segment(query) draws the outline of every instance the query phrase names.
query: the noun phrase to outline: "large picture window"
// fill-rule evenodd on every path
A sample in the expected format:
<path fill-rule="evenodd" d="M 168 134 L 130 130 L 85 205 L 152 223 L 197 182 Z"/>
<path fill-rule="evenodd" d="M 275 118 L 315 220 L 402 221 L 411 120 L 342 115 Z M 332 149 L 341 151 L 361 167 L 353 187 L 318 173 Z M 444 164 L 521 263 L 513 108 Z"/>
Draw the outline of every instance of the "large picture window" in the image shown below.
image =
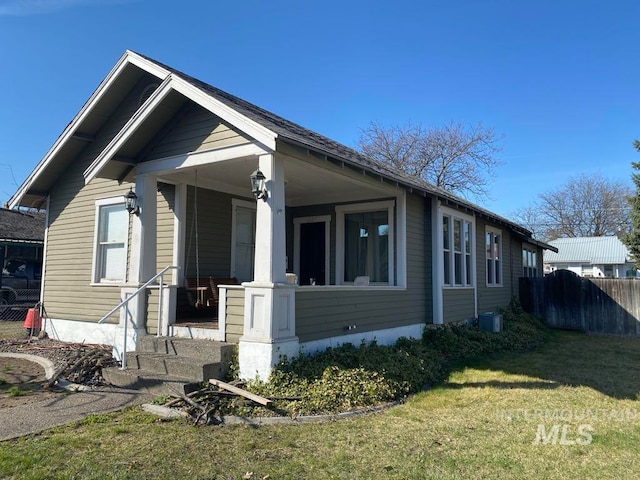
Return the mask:
<path fill-rule="evenodd" d="M 359 276 L 368 276 L 371 282 L 381 283 L 388 282 L 389 276 L 389 220 L 387 211 L 366 212 L 345 214 L 345 261 L 344 280 L 351 283 Z"/>
<path fill-rule="evenodd" d="M 338 227 L 338 250 L 342 258 L 338 257 L 337 261 L 341 262 L 342 269 L 337 269 L 338 283 L 353 283 L 357 277 L 368 277 L 370 284 L 382 284 L 393 285 L 394 281 L 394 201 L 389 201 L 366 204 L 348 205 L 336 207 Z"/>
<path fill-rule="evenodd" d="M 456 287 L 468 287 L 473 286 L 472 238 L 473 225 L 470 219 L 459 217 L 454 214 L 446 214 L 442 215 L 443 278 L 443 282 L 445 286 Z"/>
<path fill-rule="evenodd" d="M 126 278 L 126 259 L 129 218 L 129 214 L 125 209 L 121 198 L 98 201 L 96 205 L 96 220 L 93 279 L 93 283 L 117 283 L 124 282 Z"/>
<path fill-rule="evenodd" d="M 487 285 L 496 286 L 502 286 L 502 236 L 499 230 L 486 229 L 486 243 L 485 243 L 487 267 Z"/>

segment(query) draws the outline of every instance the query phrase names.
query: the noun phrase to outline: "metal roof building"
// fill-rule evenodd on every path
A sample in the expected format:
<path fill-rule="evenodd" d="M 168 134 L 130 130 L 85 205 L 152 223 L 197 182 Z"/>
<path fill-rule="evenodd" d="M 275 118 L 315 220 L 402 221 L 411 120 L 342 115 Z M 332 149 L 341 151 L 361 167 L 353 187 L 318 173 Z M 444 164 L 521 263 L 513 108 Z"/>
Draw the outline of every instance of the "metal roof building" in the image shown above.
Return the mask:
<path fill-rule="evenodd" d="M 544 264 L 550 266 L 550 271 L 561 269 L 569 269 L 582 276 L 606 276 L 621 277 L 628 276 L 632 266 L 631 256 L 627 248 L 620 239 L 614 236 L 604 237 L 585 237 L 563 238 L 554 240 L 548 243 L 557 248 L 557 253 L 549 250 L 544 251 Z"/>

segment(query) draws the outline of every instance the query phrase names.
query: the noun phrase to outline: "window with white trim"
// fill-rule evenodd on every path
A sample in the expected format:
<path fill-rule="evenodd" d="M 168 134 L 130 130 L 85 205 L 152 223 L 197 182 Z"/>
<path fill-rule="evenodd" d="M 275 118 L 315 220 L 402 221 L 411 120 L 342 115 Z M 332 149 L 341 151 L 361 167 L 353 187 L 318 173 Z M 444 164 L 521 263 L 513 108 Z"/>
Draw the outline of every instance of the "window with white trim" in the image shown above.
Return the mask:
<path fill-rule="evenodd" d="M 127 246 L 129 222 L 129 215 L 125 208 L 121 197 L 109 199 L 104 199 L 96 202 L 96 220 L 94 249 L 93 272 L 92 279 L 94 283 L 120 283 L 126 281 Z"/>
<path fill-rule="evenodd" d="M 369 277 L 370 284 L 377 284 L 394 285 L 394 244 L 394 201 L 385 201 L 348 205 L 336 206 L 337 231 L 337 260 L 342 268 L 337 268 L 337 284 L 353 283 L 356 277 Z"/>
<path fill-rule="evenodd" d="M 501 286 L 503 281 L 502 278 L 502 236 L 501 231 L 487 228 L 486 231 L 486 240 L 485 244 L 487 267 L 487 285 L 492 286 Z"/>
<path fill-rule="evenodd" d="M 470 219 L 462 218 L 455 215 L 446 213 L 442 217 L 442 237 L 443 259 L 443 282 L 445 286 L 454 287 L 469 287 L 473 286 L 472 238 L 473 224 Z"/>
<path fill-rule="evenodd" d="M 523 272 L 523 276 L 532 278 L 537 276 L 537 252 L 530 248 L 524 247 L 522 251 Z"/>

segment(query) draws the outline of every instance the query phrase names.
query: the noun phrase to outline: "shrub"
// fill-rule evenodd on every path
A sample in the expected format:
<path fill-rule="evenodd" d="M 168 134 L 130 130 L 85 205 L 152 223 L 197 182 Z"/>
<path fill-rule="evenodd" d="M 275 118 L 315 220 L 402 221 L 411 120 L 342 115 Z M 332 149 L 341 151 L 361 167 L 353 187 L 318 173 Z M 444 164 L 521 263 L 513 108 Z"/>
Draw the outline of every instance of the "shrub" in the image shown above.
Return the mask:
<path fill-rule="evenodd" d="M 524 312 L 515 300 L 508 307 L 500 312 L 503 316 L 504 330 L 498 333 L 480 331 L 477 326 L 457 325 L 446 325 L 425 329 L 421 339 L 400 338 L 393 346 L 382 346 L 374 342 L 357 345 L 347 343 L 310 355 L 299 354 L 296 358 L 284 359 L 275 366 L 267 383 L 256 380 L 248 383 L 248 390 L 267 397 L 283 397 L 296 399 L 276 403 L 277 412 L 292 415 L 335 412 L 374 405 L 399 399 L 444 380 L 452 368 L 452 363 L 496 352 L 526 350 L 543 342 L 546 327 L 540 320 Z M 230 406 L 239 414 L 264 414 L 270 412 L 250 406 L 240 400 L 231 402 Z"/>

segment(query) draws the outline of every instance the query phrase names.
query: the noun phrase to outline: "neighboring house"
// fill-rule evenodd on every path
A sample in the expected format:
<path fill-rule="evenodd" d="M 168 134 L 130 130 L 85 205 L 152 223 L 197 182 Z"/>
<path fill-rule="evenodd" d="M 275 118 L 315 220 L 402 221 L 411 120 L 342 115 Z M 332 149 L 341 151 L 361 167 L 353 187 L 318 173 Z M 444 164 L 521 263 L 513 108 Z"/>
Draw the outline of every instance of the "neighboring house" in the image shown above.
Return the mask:
<path fill-rule="evenodd" d="M 563 238 L 554 240 L 548 243 L 557 248 L 557 252 L 547 250 L 544 254 L 545 273 L 550 273 L 557 270 L 569 270 L 583 277 L 606 277 L 619 278 L 636 276 L 634 265 L 627 247 L 616 236 L 606 236 L 602 237 L 585 237 Z"/>
<path fill-rule="evenodd" d="M 532 239 L 529 230 L 436 187 L 374 161 L 349 148 L 137 53 L 127 51 L 14 195 L 9 204 L 46 207 L 48 212 L 43 293 L 49 335 L 65 340 L 108 343 L 121 355 L 126 314 L 135 328 L 129 330 L 131 346 L 140 335 L 156 334 L 209 338 L 238 344 L 241 376 L 266 376 L 280 355 L 322 349 L 338 343 L 375 339 L 387 344 L 402 336 L 419 337 L 426 323 L 440 324 L 476 318 L 480 314 L 507 305 L 518 292 L 518 278 L 524 275 L 542 275 L 542 248 L 553 248 Z M 216 299 L 197 297 L 196 306 L 217 305 L 217 314 L 209 324 L 185 322 L 179 314 L 181 293 L 204 294 L 209 277 L 237 278 L 243 285 L 214 286 Z M 162 268 L 173 265 L 181 268 L 165 273 L 161 310 L 158 287 L 130 302 L 128 311 L 99 325 L 99 319 Z M 131 190 L 139 205 L 129 215 L 123 206 L 123 196 Z M 253 193 L 249 178 L 258 169 L 267 182 Z"/>
<path fill-rule="evenodd" d="M 2 265 L 2 275 L 0 279 L 0 303 L 11 304 L 18 300 L 35 298 L 39 294 L 35 290 L 39 290 L 42 267 L 45 226 L 45 214 L 37 211 L 22 211 L 4 208 L 0 208 L 0 265 Z M 28 289 L 35 292 L 23 292 Z"/>

